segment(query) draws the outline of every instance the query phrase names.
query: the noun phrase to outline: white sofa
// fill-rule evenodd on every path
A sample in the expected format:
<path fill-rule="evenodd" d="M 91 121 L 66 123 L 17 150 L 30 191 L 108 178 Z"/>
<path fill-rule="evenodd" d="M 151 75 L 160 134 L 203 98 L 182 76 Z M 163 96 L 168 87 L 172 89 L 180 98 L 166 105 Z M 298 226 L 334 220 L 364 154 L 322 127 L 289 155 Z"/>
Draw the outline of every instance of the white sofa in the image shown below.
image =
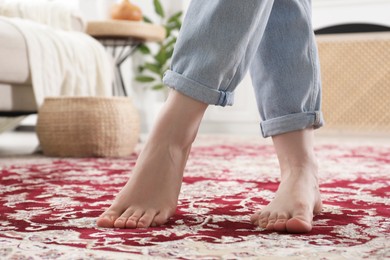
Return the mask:
<path fill-rule="evenodd" d="M 31 78 L 26 43 L 22 34 L 13 26 L 1 20 L 0 21 L 0 104 L 0 114 L 28 114 L 37 111 L 37 106 L 34 97 L 33 89 L 31 83 Z M 78 17 L 73 20 L 73 27 L 80 31 L 84 31 L 84 27 L 83 23 Z"/>
<path fill-rule="evenodd" d="M 21 33 L 13 26 L 0 20 L 0 102 L 0 112 L 31 112 L 37 109 L 31 84 L 31 79 L 29 69 L 29 63 L 27 53 L 27 48 L 26 43 Z"/>

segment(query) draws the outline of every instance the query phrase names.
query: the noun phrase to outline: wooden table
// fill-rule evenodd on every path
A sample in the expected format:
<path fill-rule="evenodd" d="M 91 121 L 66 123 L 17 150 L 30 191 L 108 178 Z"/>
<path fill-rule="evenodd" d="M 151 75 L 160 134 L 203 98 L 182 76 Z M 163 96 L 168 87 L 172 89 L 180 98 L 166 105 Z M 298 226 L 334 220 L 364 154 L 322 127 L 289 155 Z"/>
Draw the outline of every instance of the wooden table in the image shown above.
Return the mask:
<path fill-rule="evenodd" d="M 86 32 L 87 33 L 101 42 L 111 54 L 115 62 L 115 73 L 116 78 L 113 91 L 115 95 L 122 95 L 127 96 L 127 92 L 122 73 L 121 68 L 124 62 L 129 59 L 140 44 L 146 42 L 157 42 L 165 40 L 166 32 L 163 26 L 141 22 L 126 21 L 120 20 L 104 20 L 102 21 L 88 21 Z"/>

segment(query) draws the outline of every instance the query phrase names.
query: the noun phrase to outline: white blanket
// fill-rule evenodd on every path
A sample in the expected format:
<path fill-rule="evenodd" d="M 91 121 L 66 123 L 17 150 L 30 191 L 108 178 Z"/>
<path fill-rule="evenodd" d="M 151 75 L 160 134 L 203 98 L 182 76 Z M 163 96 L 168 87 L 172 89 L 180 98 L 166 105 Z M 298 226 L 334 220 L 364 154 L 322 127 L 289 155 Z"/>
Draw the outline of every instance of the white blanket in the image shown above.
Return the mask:
<path fill-rule="evenodd" d="M 0 0 L 0 15 L 8 17 L 17 17 L 34 21 L 40 23 L 48 25 L 53 28 L 57 29 L 68 30 L 66 31 L 76 30 L 83 31 L 85 28 L 85 22 L 79 10 L 58 0 L 35 0 Z"/>
<path fill-rule="evenodd" d="M 54 28 L 50 26 L 34 22 L 30 20 L 17 18 L 0 17 L 1 19 L 15 26 L 23 35 L 26 41 L 30 68 L 35 97 L 38 107 L 43 103 L 45 97 L 50 96 L 112 96 L 112 66 L 108 55 L 103 46 L 91 37 L 84 33 L 75 31 L 66 31 Z"/>

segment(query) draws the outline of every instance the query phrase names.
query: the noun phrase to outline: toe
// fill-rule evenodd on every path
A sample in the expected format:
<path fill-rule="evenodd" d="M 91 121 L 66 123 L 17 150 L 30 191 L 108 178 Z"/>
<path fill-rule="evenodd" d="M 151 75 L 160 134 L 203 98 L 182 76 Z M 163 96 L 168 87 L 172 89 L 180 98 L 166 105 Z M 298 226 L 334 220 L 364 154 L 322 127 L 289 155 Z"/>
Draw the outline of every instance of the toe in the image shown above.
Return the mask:
<path fill-rule="evenodd" d="M 119 217 L 118 217 L 114 223 L 114 227 L 119 228 L 124 228 L 126 227 L 126 223 L 129 217 L 134 213 L 134 209 L 130 208 L 123 212 L 122 215 Z"/>
<path fill-rule="evenodd" d="M 166 223 L 170 217 L 169 213 L 167 212 L 161 212 L 155 216 L 153 220 L 151 225 L 154 226 L 160 226 Z"/>
<path fill-rule="evenodd" d="M 269 219 L 267 223 L 266 221 L 265 228 L 266 230 L 273 231 L 275 229 L 274 226 L 274 225 L 276 221 L 275 219 Z"/>
<path fill-rule="evenodd" d="M 153 220 L 157 213 L 155 210 L 147 210 L 144 215 L 139 219 L 137 224 L 137 228 L 146 228 L 151 226 Z"/>
<path fill-rule="evenodd" d="M 139 220 L 142 216 L 144 213 L 144 211 L 142 210 L 135 210 L 133 214 L 127 219 L 125 226 L 127 228 L 136 228 Z"/>
<path fill-rule="evenodd" d="M 259 218 L 259 219 L 258 223 L 259 227 L 264 228 L 266 228 L 268 224 L 269 220 L 269 214 L 264 215 L 263 217 Z"/>
<path fill-rule="evenodd" d="M 286 231 L 286 223 L 289 217 L 287 213 L 279 213 L 276 222 L 275 220 L 274 229 L 275 231 L 282 232 Z"/>
<path fill-rule="evenodd" d="M 253 214 L 252 214 L 250 218 L 251 223 L 257 225 L 258 225 L 258 223 L 260 216 L 261 212 L 257 212 Z"/>
<path fill-rule="evenodd" d="M 96 222 L 97 226 L 107 228 L 112 228 L 114 227 L 114 223 L 119 216 L 120 214 L 116 211 L 110 210 L 108 210 L 99 216 Z"/>
<path fill-rule="evenodd" d="M 265 228 L 267 225 L 270 214 L 269 212 L 257 212 L 251 216 L 251 220 L 253 219 L 252 223 L 260 227 Z M 258 216 L 255 216 L 256 215 Z"/>
<path fill-rule="evenodd" d="M 277 219 L 277 214 L 275 213 L 271 213 L 266 221 L 267 223 L 265 228 L 267 229 L 265 230 L 274 230 L 274 225 Z"/>
<path fill-rule="evenodd" d="M 268 218 L 265 218 L 258 221 L 258 226 L 262 228 L 266 228 L 268 224 Z"/>
<path fill-rule="evenodd" d="M 116 219 L 113 226 L 116 228 L 125 228 L 126 223 L 127 219 L 122 217 L 120 217 Z"/>
<path fill-rule="evenodd" d="M 96 222 L 97 226 L 105 228 L 110 228 L 114 227 L 114 223 L 115 221 L 113 216 L 105 215 L 103 215 L 98 218 Z"/>
<path fill-rule="evenodd" d="M 286 230 L 291 233 L 306 233 L 311 231 L 312 227 L 311 221 L 309 222 L 303 218 L 295 217 L 290 219 L 286 222 Z"/>

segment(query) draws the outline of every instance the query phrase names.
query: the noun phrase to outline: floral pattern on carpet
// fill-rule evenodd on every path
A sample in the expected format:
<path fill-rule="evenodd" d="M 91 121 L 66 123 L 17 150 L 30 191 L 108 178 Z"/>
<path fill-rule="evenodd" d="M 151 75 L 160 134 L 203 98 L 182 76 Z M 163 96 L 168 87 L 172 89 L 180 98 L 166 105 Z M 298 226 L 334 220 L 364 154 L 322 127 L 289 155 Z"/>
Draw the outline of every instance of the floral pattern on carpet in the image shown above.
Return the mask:
<path fill-rule="evenodd" d="M 268 144 L 258 145 L 247 139 L 236 140 L 228 139 L 210 140 L 206 138 L 196 144 L 191 153 L 186 169 L 177 214 L 163 227 L 133 230 L 127 229 L 105 229 L 96 227 L 95 220 L 109 204 L 130 176 L 137 157 L 136 153 L 129 159 L 63 159 L 38 156 L 12 162 L 7 159 L 0 159 L 0 259 L 156 259 L 160 258 L 183 259 L 279 259 L 291 258 L 330 259 L 385 259 L 390 257 L 389 247 L 390 218 L 390 146 L 350 145 L 327 144 L 317 146 L 316 150 L 320 163 L 320 182 L 324 208 L 321 214 L 315 217 L 312 233 L 302 235 L 280 234 L 256 228 L 249 222 L 249 216 L 272 200 L 278 185 L 278 174 L 277 161 L 272 146 Z"/>

